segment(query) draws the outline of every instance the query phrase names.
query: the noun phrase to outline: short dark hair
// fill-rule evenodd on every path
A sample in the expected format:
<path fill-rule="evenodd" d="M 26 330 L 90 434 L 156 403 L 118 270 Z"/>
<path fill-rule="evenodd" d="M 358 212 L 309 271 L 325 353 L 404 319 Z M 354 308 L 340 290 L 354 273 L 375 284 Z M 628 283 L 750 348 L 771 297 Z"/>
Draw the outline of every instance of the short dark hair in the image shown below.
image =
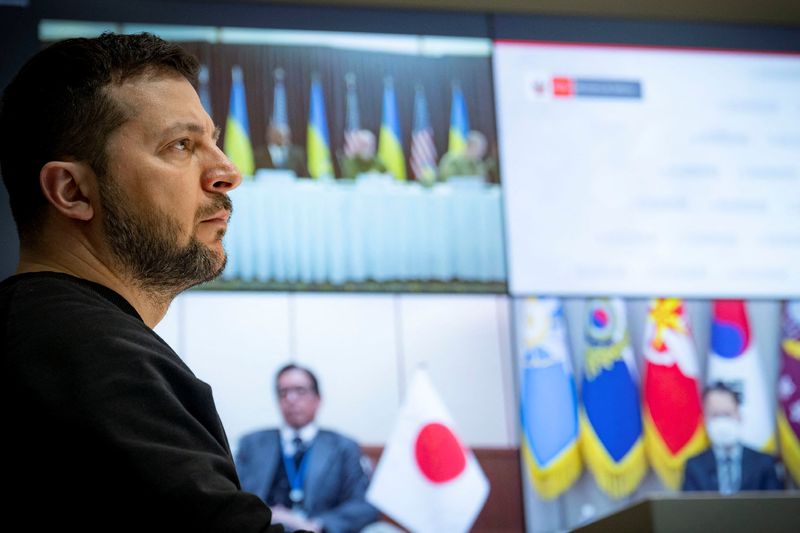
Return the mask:
<path fill-rule="evenodd" d="M 308 376 L 310 380 L 312 385 L 312 389 L 316 396 L 320 396 L 320 391 L 317 378 L 311 370 L 305 367 L 300 366 L 293 363 L 290 363 L 281 368 L 277 373 L 275 378 L 275 382 L 276 392 L 278 387 L 278 381 L 283 374 L 289 371 L 294 370 L 298 370 L 304 372 Z"/>
<path fill-rule="evenodd" d="M 741 393 L 732 386 L 731 385 L 721 381 L 717 381 L 710 384 L 703 390 L 703 399 L 704 401 L 711 392 L 719 392 L 726 393 L 732 396 L 737 406 L 740 406 L 742 402 Z"/>
<path fill-rule="evenodd" d="M 196 85 L 198 60 L 178 46 L 149 33 L 130 35 L 105 33 L 98 37 L 69 39 L 54 44 L 34 55 L 22 68 L 6 88 L 0 106 L 0 167 L 10 199 L 11 208 L 21 240 L 34 235 L 47 202 L 39 187 L 39 173 L 46 162 L 68 158 L 88 163 L 99 177 L 105 175 L 107 163 L 106 146 L 109 135 L 129 119 L 128 112 L 108 95 L 106 88 L 140 76 L 168 73 L 180 75 Z"/>

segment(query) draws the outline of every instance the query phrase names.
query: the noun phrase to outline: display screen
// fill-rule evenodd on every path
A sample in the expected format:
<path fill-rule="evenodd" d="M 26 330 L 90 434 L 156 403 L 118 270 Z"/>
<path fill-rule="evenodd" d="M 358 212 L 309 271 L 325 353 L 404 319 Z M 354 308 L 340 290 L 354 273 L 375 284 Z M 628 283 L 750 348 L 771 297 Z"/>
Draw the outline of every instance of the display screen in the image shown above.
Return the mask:
<path fill-rule="evenodd" d="M 491 42 L 487 39 L 453 39 L 416 35 L 390 35 L 222 28 L 213 42 L 182 42 L 183 46 L 197 55 L 208 71 L 199 88 L 217 123 L 225 126 L 221 145 L 246 178 L 231 194 L 236 209 L 225 241 L 229 261 L 222 278 L 205 287 L 219 289 L 409 292 L 505 292 L 505 258 L 491 78 Z M 471 160 L 470 139 L 477 134 L 483 142 Z"/>
<path fill-rule="evenodd" d="M 494 68 L 511 294 L 610 294 L 640 296 L 671 294 L 689 297 L 783 297 L 800 295 L 800 54 L 510 41 L 499 41 L 494 49 Z"/>
<path fill-rule="evenodd" d="M 501 193 L 491 76 L 491 40 L 484 38 L 378 34 L 224 27 L 167 26 L 155 24 L 110 24 L 43 20 L 39 37 L 45 44 L 68 37 L 96 35 L 107 29 L 128 33 L 148 31 L 179 44 L 198 58 L 201 65 L 197 89 L 203 106 L 222 130 L 220 145 L 243 175 L 242 184 L 230 194 L 235 209 L 224 241 L 229 260 L 221 277 L 200 289 L 334 291 L 506 293 L 506 278 Z"/>

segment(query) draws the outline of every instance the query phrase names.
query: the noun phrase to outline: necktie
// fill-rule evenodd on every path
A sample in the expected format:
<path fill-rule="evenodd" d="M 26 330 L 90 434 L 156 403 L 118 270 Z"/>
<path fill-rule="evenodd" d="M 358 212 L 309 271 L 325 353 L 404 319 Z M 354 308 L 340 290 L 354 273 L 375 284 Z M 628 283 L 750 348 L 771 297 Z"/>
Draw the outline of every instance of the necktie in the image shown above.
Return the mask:
<path fill-rule="evenodd" d="M 298 470 L 306 449 L 303 440 L 296 434 L 293 440 L 293 443 L 295 447 L 295 452 L 293 458 L 295 466 Z"/>
<path fill-rule="evenodd" d="M 734 492 L 733 483 L 733 476 L 732 459 L 727 455 L 723 460 L 723 470 L 722 475 L 720 478 L 720 492 L 723 494 L 730 494 Z"/>

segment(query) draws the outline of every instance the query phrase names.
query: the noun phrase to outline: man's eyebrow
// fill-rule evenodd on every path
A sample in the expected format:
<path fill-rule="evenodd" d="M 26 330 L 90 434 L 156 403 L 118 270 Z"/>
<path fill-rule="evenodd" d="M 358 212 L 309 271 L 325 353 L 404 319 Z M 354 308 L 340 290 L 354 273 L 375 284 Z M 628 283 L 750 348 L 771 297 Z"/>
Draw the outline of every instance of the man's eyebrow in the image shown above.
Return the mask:
<path fill-rule="evenodd" d="M 184 132 L 196 133 L 201 135 L 206 134 L 207 131 L 205 127 L 197 123 L 191 122 L 180 122 L 172 125 L 163 131 L 163 137 L 167 137 Z M 218 140 L 221 130 L 217 125 L 211 133 L 214 141 Z"/>
<path fill-rule="evenodd" d="M 212 134 L 212 137 L 215 142 L 219 140 L 221 133 L 221 127 L 216 125 Z"/>

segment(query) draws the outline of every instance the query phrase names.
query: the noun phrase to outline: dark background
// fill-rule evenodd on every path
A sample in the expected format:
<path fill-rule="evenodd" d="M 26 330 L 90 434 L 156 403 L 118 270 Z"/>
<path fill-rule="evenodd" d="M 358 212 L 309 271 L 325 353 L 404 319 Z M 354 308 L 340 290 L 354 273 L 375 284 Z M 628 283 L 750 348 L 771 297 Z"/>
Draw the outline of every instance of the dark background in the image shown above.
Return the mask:
<path fill-rule="evenodd" d="M 471 129 L 477 129 L 486 135 L 491 147 L 495 141 L 495 127 L 490 57 L 427 57 L 377 52 L 342 50 L 318 47 L 192 43 L 179 43 L 210 67 L 210 88 L 213 119 L 219 126 L 225 124 L 231 87 L 231 68 L 236 65 L 242 66 L 245 85 L 251 140 L 254 146 L 264 146 L 267 126 L 272 114 L 274 86 L 273 72 L 277 68 L 284 69 L 289 123 L 294 144 L 305 146 L 308 119 L 312 74 L 318 73 L 324 94 L 330 144 L 337 175 L 341 176 L 335 156 L 343 149 L 346 114 L 345 103 L 346 90 L 345 75 L 349 72 L 356 74 L 360 126 L 378 135 L 381 119 L 384 76 L 393 76 L 402 143 L 407 162 L 410 154 L 415 84 L 420 83 L 424 86 L 438 155 L 442 156 L 446 151 L 450 116 L 451 81 L 460 82 L 468 110 Z"/>
<path fill-rule="evenodd" d="M 729 3 L 699 2 L 679 2 L 647 1 L 622 10 L 617 2 L 597 2 L 594 8 L 583 2 L 494 2 L 484 1 L 456 2 L 416 1 L 404 4 L 413 8 L 401 9 L 403 3 L 380 0 L 373 2 L 325 2 L 327 6 L 293 5 L 243 0 L 226 2 L 205 0 L 132 1 L 112 0 L 32 0 L 24 7 L 0 6 L 0 48 L 3 52 L 0 67 L 0 86 L 4 87 L 26 59 L 38 50 L 37 26 L 41 19 L 75 20 L 319 30 L 544 40 L 800 51 L 800 19 L 797 2 L 783 2 L 776 0 L 754 3 L 737 0 Z M 14 272 L 18 257 L 18 242 L 4 186 L 0 188 L 0 279 Z M 363 126 L 373 128 L 368 122 L 375 105 L 367 98 L 379 98 L 381 93 L 360 85 Z M 342 141 L 336 132 L 342 131 L 343 112 L 334 112 L 328 107 L 329 126 L 334 146 Z M 267 102 L 252 102 L 251 117 L 264 116 L 264 107 L 271 107 L 271 84 L 267 84 Z M 220 120 L 218 113 L 227 109 L 226 94 L 212 95 L 216 121 Z M 344 90 L 343 81 L 326 88 L 326 101 L 340 96 L 331 92 Z M 430 88 L 429 105 L 433 114 L 435 98 L 443 98 L 439 92 Z M 254 136 L 263 134 L 263 127 L 253 122 L 251 128 Z M 410 131 L 410 122 L 401 124 L 406 141 Z M 435 118 L 434 130 L 442 132 L 441 118 Z M 400 110 L 400 117 L 409 122 L 412 114 Z M 333 4 L 359 4 L 353 7 L 329 7 Z M 437 147 L 441 153 L 441 133 L 437 133 Z M 359 79 L 359 83 L 381 83 L 380 79 L 367 81 Z M 468 102 L 482 95 L 469 93 Z M 293 115 L 290 110 L 291 121 L 306 120 Z M 460 5 L 473 11 L 456 11 Z M 303 127 L 292 134 L 302 136 Z M 709 22 L 724 19 L 728 24 Z M 465 92 L 470 84 L 463 79 Z M 472 127 L 482 129 L 480 122 Z M 755 25 L 766 21 L 771 25 Z M 485 133 L 493 134 L 493 127 Z"/>

